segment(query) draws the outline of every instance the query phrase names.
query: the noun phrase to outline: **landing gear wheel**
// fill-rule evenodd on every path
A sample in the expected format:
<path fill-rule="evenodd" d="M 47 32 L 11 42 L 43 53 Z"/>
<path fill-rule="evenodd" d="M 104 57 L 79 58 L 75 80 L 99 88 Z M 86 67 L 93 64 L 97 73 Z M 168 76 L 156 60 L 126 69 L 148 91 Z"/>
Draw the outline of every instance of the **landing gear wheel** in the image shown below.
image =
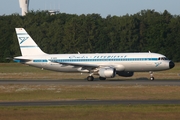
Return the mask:
<path fill-rule="evenodd" d="M 153 81 L 154 81 L 154 77 L 150 77 L 150 80 Z"/>
<path fill-rule="evenodd" d="M 153 81 L 154 81 L 153 72 L 152 71 L 148 72 L 150 73 L 150 80 Z"/>
<path fill-rule="evenodd" d="M 107 79 L 103 77 L 99 77 L 100 80 L 105 80 Z"/>
<path fill-rule="evenodd" d="M 92 76 L 88 76 L 87 79 L 89 81 L 93 81 L 94 79 L 94 77 Z"/>

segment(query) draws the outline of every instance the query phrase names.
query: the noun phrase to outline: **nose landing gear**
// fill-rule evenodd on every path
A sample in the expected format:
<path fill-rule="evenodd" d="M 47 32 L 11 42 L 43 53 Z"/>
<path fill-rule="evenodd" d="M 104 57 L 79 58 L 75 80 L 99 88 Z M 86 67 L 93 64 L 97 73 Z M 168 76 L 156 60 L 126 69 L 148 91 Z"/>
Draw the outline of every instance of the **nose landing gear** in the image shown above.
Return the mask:
<path fill-rule="evenodd" d="M 150 73 L 150 80 L 153 81 L 154 81 L 155 78 L 153 76 L 153 72 L 152 71 L 148 72 Z"/>

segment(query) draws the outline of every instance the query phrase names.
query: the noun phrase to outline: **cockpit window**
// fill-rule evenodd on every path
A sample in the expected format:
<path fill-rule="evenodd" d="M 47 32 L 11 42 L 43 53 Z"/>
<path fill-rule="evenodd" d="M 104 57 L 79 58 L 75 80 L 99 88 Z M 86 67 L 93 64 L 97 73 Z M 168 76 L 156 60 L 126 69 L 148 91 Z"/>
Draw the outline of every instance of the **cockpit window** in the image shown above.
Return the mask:
<path fill-rule="evenodd" d="M 164 57 L 159 57 L 158 60 L 168 60 L 168 58 Z"/>

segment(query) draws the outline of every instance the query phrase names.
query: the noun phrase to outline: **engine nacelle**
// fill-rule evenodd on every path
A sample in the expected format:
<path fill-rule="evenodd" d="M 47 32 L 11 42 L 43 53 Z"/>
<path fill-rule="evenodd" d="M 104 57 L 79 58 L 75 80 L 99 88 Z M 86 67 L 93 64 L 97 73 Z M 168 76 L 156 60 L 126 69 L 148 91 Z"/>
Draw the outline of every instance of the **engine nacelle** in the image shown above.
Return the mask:
<path fill-rule="evenodd" d="M 111 78 L 115 77 L 116 73 L 116 69 L 114 68 L 107 67 L 103 68 L 100 68 L 98 73 L 100 77 L 107 78 Z"/>
<path fill-rule="evenodd" d="M 118 70 L 117 74 L 120 76 L 125 77 L 132 77 L 134 74 L 134 72 L 125 72 L 123 71 L 119 72 Z"/>

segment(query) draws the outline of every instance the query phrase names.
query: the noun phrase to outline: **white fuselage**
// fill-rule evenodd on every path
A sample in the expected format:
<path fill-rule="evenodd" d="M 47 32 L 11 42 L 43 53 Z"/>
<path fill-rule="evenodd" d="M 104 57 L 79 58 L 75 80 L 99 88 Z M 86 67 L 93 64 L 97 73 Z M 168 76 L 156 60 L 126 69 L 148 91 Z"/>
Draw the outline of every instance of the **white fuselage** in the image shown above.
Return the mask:
<path fill-rule="evenodd" d="M 19 62 L 33 66 L 50 70 L 64 72 L 89 72 L 88 69 L 83 68 L 83 65 L 98 66 L 104 67 L 109 66 L 111 66 L 117 70 L 115 71 L 126 71 L 139 72 L 154 71 L 158 71 L 170 69 L 169 65 L 170 61 L 163 55 L 155 53 L 106 53 L 104 54 L 98 53 L 96 54 L 51 54 L 41 55 L 35 56 L 37 55 L 27 56 L 15 57 L 15 60 L 20 60 L 16 62 Z M 28 61 L 26 61 L 22 60 L 24 59 Z M 67 65 L 65 64 L 68 63 Z M 73 65 L 70 64 L 72 63 Z"/>

